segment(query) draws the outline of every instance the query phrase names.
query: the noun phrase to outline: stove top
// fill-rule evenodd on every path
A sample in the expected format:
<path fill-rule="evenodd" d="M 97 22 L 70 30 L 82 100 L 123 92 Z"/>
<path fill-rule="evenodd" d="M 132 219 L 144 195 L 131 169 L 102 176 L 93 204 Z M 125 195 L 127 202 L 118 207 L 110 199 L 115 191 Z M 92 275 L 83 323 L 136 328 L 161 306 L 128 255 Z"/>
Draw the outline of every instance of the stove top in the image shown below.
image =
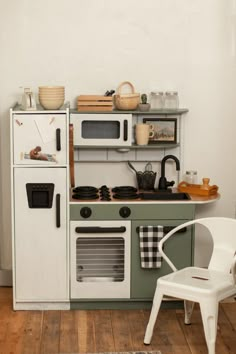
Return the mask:
<path fill-rule="evenodd" d="M 102 202 L 106 202 L 113 201 L 111 202 L 132 201 L 138 202 L 145 201 L 155 201 L 159 200 L 170 201 L 187 201 L 191 199 L 188 195 L 184 193 L 174 192 L 170 189 L 165 191 L 155 190 L 147 190 L 149 191 L 139 190 L 132 186 L 118 186 L 110 188 L 104 185 L 98 188 L 91 186 L 80 186 L 73 188 L 71 193 L 72 201 L 77 201 Z"/>
<path fill-rule="evenodd" d="M 113 188 L 109 188 L 105 185 L 104 185 L 99 188 L 98 188 L 91 186 L 79 186 L 72 189 L 72 199 L 81 200 L 91 200 L 89 201 L 96 200 L 102 201 L 121 200 L 130 200 L 139 199 L 140 197 L 137 188 L 136 188 L 132 186 L 118 186 Z"/>

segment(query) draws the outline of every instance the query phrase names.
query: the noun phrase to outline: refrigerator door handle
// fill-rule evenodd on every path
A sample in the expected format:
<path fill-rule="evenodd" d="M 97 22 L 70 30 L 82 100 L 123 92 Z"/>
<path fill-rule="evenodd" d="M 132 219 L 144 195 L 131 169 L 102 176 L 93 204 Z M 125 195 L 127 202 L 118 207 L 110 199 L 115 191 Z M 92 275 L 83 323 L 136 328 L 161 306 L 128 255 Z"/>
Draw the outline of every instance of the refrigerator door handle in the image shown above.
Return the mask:
<path fill-rule="evenodd" d="M 59 228 L 60 228 L 61 224 L 60 211 L 60 194 L 56 194 L 56 227 Z"/>
<path fill-rule="evenodd" d="M 57 151 L 61 151 L 61 130 L 62 129 L 58 128 L 56 130 L 56 149 Z"/>

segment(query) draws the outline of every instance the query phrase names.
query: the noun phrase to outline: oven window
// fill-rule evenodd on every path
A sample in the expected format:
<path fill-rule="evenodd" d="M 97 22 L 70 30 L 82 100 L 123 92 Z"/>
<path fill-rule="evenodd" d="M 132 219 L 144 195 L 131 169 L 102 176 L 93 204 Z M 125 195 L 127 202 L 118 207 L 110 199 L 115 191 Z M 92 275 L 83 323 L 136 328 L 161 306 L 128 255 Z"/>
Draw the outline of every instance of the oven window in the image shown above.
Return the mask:
<path fill-rule="evenodd" d="M 82 138 L 87 139 L 119 139 L 120 137 L 120 122 L 118 121 L 108 121 L 110 120 L 104 121 L 92 121 L 88 120 L 90 121 L 83 121 L 82 124 Z"/>
<path fill-rule="evenodd" d="M 109 237 L 105 238 L 99 237 L 95 238 L 87 237 L 81 237 L 76 239 L 76 277 L 78 282 L 119 282 L 124 281 L 125 244 L 123 238 L 119 237 Z"/>

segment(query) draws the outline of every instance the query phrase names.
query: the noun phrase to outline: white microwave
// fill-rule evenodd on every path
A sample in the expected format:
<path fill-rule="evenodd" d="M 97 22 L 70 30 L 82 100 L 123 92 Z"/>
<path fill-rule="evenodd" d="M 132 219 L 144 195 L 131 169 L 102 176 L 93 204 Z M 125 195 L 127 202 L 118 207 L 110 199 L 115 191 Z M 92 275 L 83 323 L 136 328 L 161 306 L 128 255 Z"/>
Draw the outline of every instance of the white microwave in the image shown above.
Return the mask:
<path fill-rule="evenodd" d="M 72 113 L 70 116 L 70 123 L 73 124 L 74 129 L 74 146 L 109 146 L 111 145 L 116 146 L 131 146 L 132 142 L 132 114 L 113 113 L 115 114 L 107 113 L 90 114 L 88 113 Z"/>

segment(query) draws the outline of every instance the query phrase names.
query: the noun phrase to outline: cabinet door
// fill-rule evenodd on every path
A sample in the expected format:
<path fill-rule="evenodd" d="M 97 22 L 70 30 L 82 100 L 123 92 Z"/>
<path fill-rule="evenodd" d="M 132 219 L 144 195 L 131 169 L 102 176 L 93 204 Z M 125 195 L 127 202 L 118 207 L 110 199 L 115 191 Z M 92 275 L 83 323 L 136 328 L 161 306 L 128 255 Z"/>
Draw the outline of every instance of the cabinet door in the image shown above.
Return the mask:
<path fill-rule="evenodd" d="M 14 164 L 35 165 L 45 165 L 66 164 L 67 159 L 66 132 L 66 114 L 26 114 L 28 115 L 20 114 L 14 114 L 13 117 L 13 158 Z"/>
<path fill-rule="evenodd" d="M 67 273 L 67 243 L 66 210 L 67 205 L 66 200 L 66 168 L 57 168 L 14 168 L 14 216 L 15 220 L 14 231 L 15 235 L 14 239 L 15 279 L 16 301 L 29 301 L 40 300 L 44 301 L 57 300 L 64 300 L 68 299 Z M 33 197 L 40 207 L 29 207 L 26 186 L 29 183 L 37 183 L 39 187 L 49 183 L 54 185 L 51 207 L 47 208 L 44 203 L 47 201 L 47 197 L 43 190 L 37 194 L 37 190 L 34 190 L 35 195 Z M 60 215 L 60 224 L 59 222 L 58 215 Z M 60 209 L 59 206 L 59 197 L 60 199 Z"/>
<path fill-rule="evenodd" d="M 158 277 L 165 275 L 171 272 L 171 269 L 166 262 L 162 260 L 162 264 L 160 268 L 150 269 L 141 268 L 139 240 L 139 234 L 137 231 L 137 227 L 143 225 L 150 225 L 154 226 L 158 225 L 169 226 L 176 226 L 189 220 L 140 220 L 138 221 L 132 222 L 132 238 L 131 242 L 132 246 L 131 263 L 131 298 L 136 299 L 152 299 L 153 297 L 156 286 L 156 281 Z M 185 232 L 177 233 L 168 240 L 165 244 L 165 252 L 168 256 L 178 268 L 182 268 L 186 266 L 190 266 L 193 262 L 193 240 L 192 229 L 190 226 Z"/>

